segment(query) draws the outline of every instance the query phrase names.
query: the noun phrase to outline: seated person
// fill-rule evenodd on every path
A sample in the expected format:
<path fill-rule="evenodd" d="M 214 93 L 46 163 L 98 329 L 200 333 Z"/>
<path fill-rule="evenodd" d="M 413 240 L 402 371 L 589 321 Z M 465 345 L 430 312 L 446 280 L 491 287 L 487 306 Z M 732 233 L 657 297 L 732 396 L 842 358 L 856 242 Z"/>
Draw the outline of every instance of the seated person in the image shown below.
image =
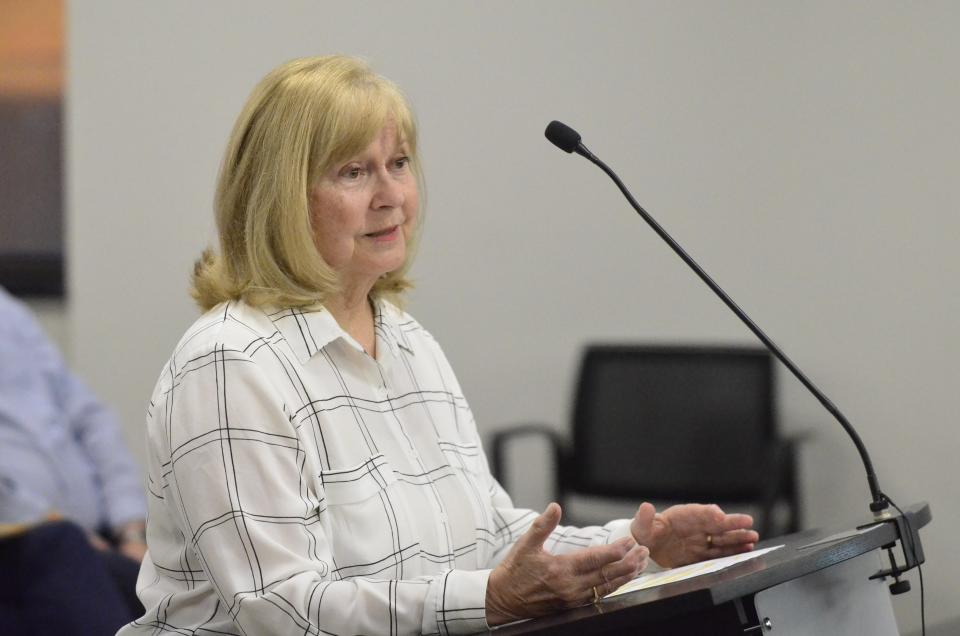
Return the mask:
<path fill-rule="evenodd" d="M 0 287 L 0 509 L 0 624 L 26 624 L 25 633 L 57 633 L 97 634 L 96 625 L 109 625 L 112 632 L 143 610 L 134 594 L 137 573 L 146 548 L 144 534 L 145 503 L 140 473 L 124 445 L 115 419 L 70 372 L 27 308 Z"/>

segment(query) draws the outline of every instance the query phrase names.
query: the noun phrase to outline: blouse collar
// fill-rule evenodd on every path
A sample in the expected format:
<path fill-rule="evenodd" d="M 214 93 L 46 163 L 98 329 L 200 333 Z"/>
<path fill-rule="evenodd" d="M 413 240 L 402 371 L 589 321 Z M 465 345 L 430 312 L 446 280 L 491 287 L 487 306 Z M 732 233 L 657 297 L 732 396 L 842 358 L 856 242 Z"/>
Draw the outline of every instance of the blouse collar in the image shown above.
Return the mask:
<path fill-rule="evenodd" d="M 322 306 L 311 308 L 287 308 L 266 311 L 267 316 L 272 322 L 302 363 L 306 364 L 311 358 L 332 342 L 341 338 L 349 345 L 362 352 L 363 348 L 351 335 L 341 328 L 331 313 Z M 381 299 L 374 302 L 374 327 L 377 340 L 378 354 L 384 344 L 392 356 L 398 357 L 400 347 L 412 354 L 412 350 L 401 325 L 411 322 L 410 318 L 389 302 Z"/>

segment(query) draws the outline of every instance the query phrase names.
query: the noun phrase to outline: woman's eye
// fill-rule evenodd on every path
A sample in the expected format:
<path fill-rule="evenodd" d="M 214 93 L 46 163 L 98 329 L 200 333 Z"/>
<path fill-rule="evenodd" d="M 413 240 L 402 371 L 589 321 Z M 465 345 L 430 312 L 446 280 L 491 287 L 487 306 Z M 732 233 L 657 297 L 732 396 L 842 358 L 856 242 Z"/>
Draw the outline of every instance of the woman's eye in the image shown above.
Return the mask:
<path fill-rule="evenodd" d="M 350 167 L 346 167 L 341 171 L 341 175 L 346 178 L 351 179 L 357 179 L 362 176 L 363 172 L 361 168 L 357 166 L 352 166 Z"/>
<path fill-rule="evenodd" d="M 410 159 L 408 156 L 404 156 L 395 160 L 394 164 L 396 169 L 402 169 L 408 166 Z"/>

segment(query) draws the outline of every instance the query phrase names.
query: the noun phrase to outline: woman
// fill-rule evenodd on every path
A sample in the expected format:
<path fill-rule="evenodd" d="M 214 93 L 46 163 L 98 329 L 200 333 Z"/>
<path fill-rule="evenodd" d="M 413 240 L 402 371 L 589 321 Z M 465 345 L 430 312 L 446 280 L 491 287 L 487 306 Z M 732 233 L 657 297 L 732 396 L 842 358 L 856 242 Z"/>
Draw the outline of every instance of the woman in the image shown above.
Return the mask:
<path fill-rule="evenodd" d="M 663 566 L 751 549 L 757 538 L 746 515 L 726 515 L 714 506 L 681 506 L 657 515 L 650 504 L 641 505 L 635 518 L 584 529 L 558 527 L 560 507 L 553 503 L 541 514 L 517 509 L 489 473 L 469 406 L 437 342 L 400 308 L 418 230 L 420 170 L 412 111 L 396 87 L 353 58 L 333 56 L 295 60 L 274 70 L 254 90 L 233 131 L 220 174 L 215 203 L 221 250 L 205 253 L 195 269 L 193 294 L 206 313 L 186 332 L 159 380 L 148 411 L 150 478 L 149 550 L 138 585 L 147 613 L 120 633 L 183 633 L 192 629 L 234 634 L 375 633 L 464 633 L 593 601 L 636 576 L 651 555 Z"/>

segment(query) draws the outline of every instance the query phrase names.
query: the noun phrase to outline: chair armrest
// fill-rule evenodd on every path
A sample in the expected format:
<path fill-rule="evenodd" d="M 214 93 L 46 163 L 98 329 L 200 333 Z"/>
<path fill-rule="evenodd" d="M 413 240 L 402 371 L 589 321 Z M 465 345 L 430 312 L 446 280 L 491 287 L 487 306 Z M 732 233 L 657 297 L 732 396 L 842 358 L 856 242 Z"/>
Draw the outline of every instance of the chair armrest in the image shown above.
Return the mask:
<path fill-rule="evenodd" d="M 545 437 L 549 442 L 555 465 L 554 488 L 555 494 L 561 493 L 563 489 L 561 478 L 565 473 L 569 455 L 569 443 L 567 438 L 551 427 L 544 424 L 534 423 L 527 423 L 518 425 L 493 433 L 491 440 L 491 469 L 494 477 L 503 485 L 506 477 L 506 466 L 505 455 L 507 446 L 514 438 L 531 435 Z"/>

